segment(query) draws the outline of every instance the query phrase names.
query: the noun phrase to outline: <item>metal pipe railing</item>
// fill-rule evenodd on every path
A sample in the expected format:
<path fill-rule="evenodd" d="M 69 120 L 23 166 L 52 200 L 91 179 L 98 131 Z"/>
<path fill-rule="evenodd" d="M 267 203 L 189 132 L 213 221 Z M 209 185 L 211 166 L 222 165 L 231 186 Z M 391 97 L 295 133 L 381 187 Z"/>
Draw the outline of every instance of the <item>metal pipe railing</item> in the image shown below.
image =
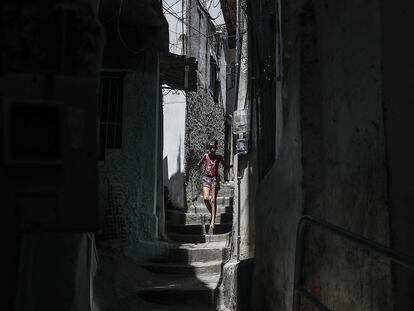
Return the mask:
<path fill-rule="evenodd" d="M 311 225 L 316 226 L 335 235 L 365 247 L 384 257 L 388 258 L 394 262 L 405 267 L 414 272 L 414 258 L 409 257 L 390 248 L 366 238 L 320 219 L 308 215 L 302 217 L 297 227 L 295 261 L 294 284 L 293 307 L 293 311 L 299 311 L 301 303 L 301 296 L 303 296 L 314 306 L 319 310 L 326 311 L 331 311 L 319 299 L 304 288 L 302 284 L 302 279 L 303 257 L 304 252 L 303 248 L 306 225 Z"/>

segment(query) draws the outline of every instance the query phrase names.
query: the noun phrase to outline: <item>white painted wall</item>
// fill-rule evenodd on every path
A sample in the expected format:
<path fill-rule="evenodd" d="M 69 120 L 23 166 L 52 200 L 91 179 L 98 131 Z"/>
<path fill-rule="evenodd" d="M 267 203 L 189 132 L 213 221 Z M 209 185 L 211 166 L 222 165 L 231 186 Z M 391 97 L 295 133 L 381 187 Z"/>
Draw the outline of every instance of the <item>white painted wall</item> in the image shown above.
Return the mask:
<path fill-rule="evenodd" d="M 184 143 L 185 133 L 185 121 L 186 99 L 185 93 L 181 91 L 169 90 L 164 89 L 163 94 L 164 132 L 163 159 L 164 159 L 164 185 L 168 187 L 171 202 L 178 208 L 184 208 L 184 163 L 185 147 Z"/>
<path fill-rule="evenodd" d="M 178 208 L 184 208 L 184 154 L 185 120 L 186 98 L 185 93 L 177 90 L 163 89 L 163 94 L 164 142 L 163 146 L 164 180 L 164 186 L 168 186 L 169 198 L 174 206 Z M 169 25 L 170 52 L 176 54 L 180 55 L 184 54 L 182 48 L 182 39 L 181 35 L 187 30 L 184 24 L 178 19 L 182 17 L 184 1 L 170 0 L 163 0 L 164 13 Z"/>

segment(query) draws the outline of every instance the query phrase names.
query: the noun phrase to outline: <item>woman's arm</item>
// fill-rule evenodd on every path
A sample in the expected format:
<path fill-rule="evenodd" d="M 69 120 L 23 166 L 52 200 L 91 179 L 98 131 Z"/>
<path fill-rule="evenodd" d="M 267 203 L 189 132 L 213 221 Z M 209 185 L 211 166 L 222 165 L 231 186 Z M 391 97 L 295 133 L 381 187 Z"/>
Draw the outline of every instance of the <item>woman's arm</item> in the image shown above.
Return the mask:
<path fill-rule="evenodd" d="M 205 159 L 206 154 L 204 154 L 197 164 L 198 167 L 200 167 L 202 163 Z"/>

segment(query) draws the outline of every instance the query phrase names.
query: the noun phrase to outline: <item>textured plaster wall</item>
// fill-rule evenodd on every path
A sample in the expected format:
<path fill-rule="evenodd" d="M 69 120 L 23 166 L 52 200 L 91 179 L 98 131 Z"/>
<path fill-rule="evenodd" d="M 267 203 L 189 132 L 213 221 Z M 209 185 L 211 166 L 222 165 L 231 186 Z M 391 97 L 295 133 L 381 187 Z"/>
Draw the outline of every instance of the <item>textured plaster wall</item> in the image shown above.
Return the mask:
<path fill-rule="evenodd" d="M 87 234 L 63 233 L 45 233 L 19 234 L 3 231 L 0 241 L 2 245 L 2 255 L 0 261 L 1 306 L 1 310 L 60 310 L 64 311 L 81 310 L 88 310 L 90 305 L 90 241 Z M 7 16 L 7 22 L 0 26 L 0 44 L 2 48 L 0 64 L 0 72 L 8 73 L 62 74 L 62 67 L 69 75 L 94 78 L 98 81 L 104 39 L 102 29 L 97 18 L 97 0 L 78 0 L 72 2 L 76 24 L 68 24 L 74 32 L 68 34 L 71 43 L 66 50 L 66 64 L 62 65 L 60 55 L 62 33 L 54 1 L 35 1 L 16 3 L 12 1 L 3 1 L 0 6 L 2 16 Z"/>
<path fill-rule="evenodd" d="M 290 61 L 285 67 L 285 87 L 283 91 L 284 110 L 283 127 L 280 134 L 281 140 L 279 147 L 280 152 L 272 169 L 258 186 L 255 203 L 256 238 L 255 243 L 255 266 L 253 286 L 253 300 L 254 310 L 291 310 L 293 282 L 293 270 L 296 226 L 302 213 L 302 193 L 301 184 L 302 180 L 300 118 L 300 86 L 298 82 L 300 75 L 300 58 L 298 46 L 293 43 L 290 48 Z M 280 101 L 275 105 L 281 105 Z"/>
<path fill-rule="evenodd" d="M 199 85 L 203 88 L 208 87 L 209 75 L 208 77 L 210 55 L 209 46 L 209 21 L 205 11 L 202 8 L 198 0 L 189 0 L 188 4 L 190 8 L 188 17 L 187 18 L 191 27 L 188 27 L 188 37 L 189 55 L 196 58 L 198 62 L 198 74 L 197 76 Z"/>
<path fill-rule="evenodd" d="M 237 236 L 237 229 L 240 224 L 240 259 L 243 260 L 254 257 L 255 208 L 254 201 L 258 182 L 257 171 L 257 130 L 256 109 L 253 107 L 257 104 L 249 94 L 249 90 L 251 90 L 251 82 L 249 78 L 252 75 L 248 60 L 250 56 L 249 51 L 249 42 L 248 23 L 246 19 L 242 17 L 241 22 L 241 27 L 242 39 L 240 68 L 237 100 L 237 109 L 247 109 L 252 115 L 251 121 L 251 126 L 247 133 L 250 147 L 247 155 L 235 155 L 233 160 L 235 165 L 234 169 L 236 182 L 235 183 L 235 193 L 233 219 L 233 237 Z M 237 246 L 238 240 L 233 238 L 234 245 L 233 249 L 237 252 Z M 240 218 L 238 215 L 240 208 Z"/>
<path fill-rule="evenodd" d="M 157 238 L 157 220 L 155 207 L 156 179 L 155 167 L 157 158 L 156 151 L 157 136 L 156 123 L 158 108 L 158 76 L 156 71 L 137 72 L 133 71 L 126 71 L 124 81 L 123 135 L 122 149 L 105 149 L 105 160 L 101 166 L 101 178 L 104 183 L 113 183 L 121 186 L 125 200 L 124 206 L 127 228 L 127 246 L 126 251 L 131 257 L 142 260 L 151 255 L 151 249 L 147 249 L 142 245 L 152 246 L 146 242 L 153 241 Z M 148 59 L 154 61 L 154 57 Z"/>
<path fill-rule="evenodd" d="M 306 1 L 303 9 L 302 18 L 302 118 L 303 148 L 302 161 L 303 167 L 304 213 L 319 217 L 385 245 L 389 244 L 389 223 L 387 201 L 387 189 L 381 83 L 381 47 L 380 4 L 374 1 L 361 2 L 357 1 Z M 372 253 L 336 238 L 329 238 L 315 229 L 307 241 L 309 246 L 305 273 L 307 286 L 334 310 L 392 310 L 390 267 L 386 260 L 380 259 Z"/>
<path fill-rule="evenodd" d="M 414 203 L 414 139 L 413 135 L 414 101 L 414 82 L 413 78 L 414 68 L 413 56 L 414 52 L 414 27 L 411 13 L 414 9 L 414 2 L 405 0 L 397 1 L 383 0 L 382 5 L 382 28 L 384 32 L 382 37 L 383 43 L 382 49 L 383 55 L 383 86 L 386 135 L 389 179 L 389 198 L 391 222 L 391 229 L 392 247 L 414 257 L 414 213 L 412 207 Z M 402 267 L 394 266 L 394 310 L 414 310 L 414 273 Z"/>
<path fill-rule="evenodd" d="M 278 120 L 284 125 L 278 128 L 277 156 L 274 166 L 259 186 L 256 202 L 256 223 L 255 310 L 291 310 L 293 289 L 294 255 L 296 227 L 301 214 L 311 214 L 384 244 L 388 244 L 389 236 L 386 178 L 383 117 L 382 112 L 380 34 L 380 7 L 377 1 L 309 1 L 295 3 L 282 1 L 282 17 L 284 74 L 281 98 L 282 104 L 278 99 L 276 110 L 282 113 Z M 308 235 L 306 253 L 304 274 L 306 287 L 333 310 L 392 310 L 390 268 L 389 263 L 338 239 L 329 238 L 315 230 Z M 303 310 L 314 310 L 304 300 Z"/>
<path fill-rule="evenodd" d="M 97 74 L 100 68 L 103 45 L 103 30 L 97 20 L 98 0 L 78 0 L 72 1 L 74 12 L 69 19 L 71 31 L 67 31 L 68 41 L 66 46 L 64 64 L 61 63 L 63 59 L 61 54 L 63 29 L 59 13 L 58 5 L 54 10 L 49 9 L 57 3 L 53 0 L 39 1 L 32 1 L 23 5 L 18 5 L 12 0 L 3 1 L 2 8 L 4 16 L 14 16 L 14 18 L 7 22 L 7 31 L 2 30 L 1 42 L 2 48 L 1 62 L 2 70 L 7 71 L 24 73 L 43 73 L 41 72 L 68 74 L 79 76 L 93 76 Z"/>

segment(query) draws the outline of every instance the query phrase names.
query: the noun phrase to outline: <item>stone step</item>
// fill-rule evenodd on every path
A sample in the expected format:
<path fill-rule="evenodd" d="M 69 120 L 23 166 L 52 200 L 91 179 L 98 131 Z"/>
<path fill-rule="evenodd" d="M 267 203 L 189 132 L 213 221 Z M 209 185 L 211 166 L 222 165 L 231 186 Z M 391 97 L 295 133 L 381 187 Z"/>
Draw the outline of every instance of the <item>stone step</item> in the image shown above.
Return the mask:
<path fill-rule="evenodd" d="M 221 197 L 233 197 L 235 189 L 233 184 L 221 183 L 220 186 L 220 188 L 218 192 L 218 196 Z M 195 196 L 197 196 L 199 193 L 200 195 L 202 194 L 202 190 L 201 189 L 191 193 Z"/>
<path fill-rule="evenodd" d="M 216 311 L 216 307 L 214 306 L 205 306 L 199 305 L 195 306 L 190 304 L 191 305 L 184 305 L 180 303 L 181 304 L 171 305 L 166 305 L 148 304 L 145 306 L 140 306 L 139 311 Z"/>
<path fill-rule="evenodd" d="M 167 222 L 165 227 L 167 232 L 187 234 L 202 234 L 204 233 L 203 228 L 201 224 L 176 225 Z M 215 234 L 221 234 L 226 233 L 231 231 L 232 227 L 232 223 L 230 222 L 231 223 L 215 224 L 214 233 Z M 208 220 L 205 226 L 205 230 L 208 231 L 209 229 L 209 225 Z"/>
<path fill-rule="evenodd" d="M 218 234 L 208 235 L 196 234 L 192 234 L 172 233 L 171 232 L 167 233 L 167 235 L 171 240 L 180 243 L 196 243 L 217 242 L 224 242 L 228 243 L 229 241 L 230 233 Z"/>
<path fill-rule="evenodd" d="M 193 225 L 197 224 L 201 225 L 203 216 L 205 220 L 205 223 L 209 223 L 211 216 L 209 212 L 205 213 L 186 213 L 174 210 L 166 210 L 166 220 L 171 223 L 174 224 L 188 225 L 192 224 Z M 217 213 L 216 218 L 216 223 L 231 223 L 233 218 L 232 213 Z"/>
<path fill-rule="evenodd" d="M 220 189 L 218 193 L 220 196 L 233 197 L 234 195 L 234 187 L 229 185 L 225 185 L 225 184 L 220 186 Z"/>
<path fill-rule="evenodd" d="M 196 277 L 203 274 L 209 274 L 207 275 L 217 274 L 221 273 L 222 265 L 224 264 L 223 261 L 209 261 L 205 262 L 194 262 L 190 264 L 165 263 L 149 263 L 141 265 L 141 266 L 149 271 L 154 273 L 173 274 L 187 275 Z"/>
<path fill-rule="evenodd" d="M 153 262 L 185 263 L 189 263 L 207 261 L 226 261 L 230 255 L 230 251 L 226 244 L 222 242 L 209 242 L 211 243 L 189 244 L 185 244 L 173 246 L 173 245 L 169 248 L 167 252 L 164 256 L 152 259 Z"/>
<path fill-rule="evenodd" d="M 227 206 L 232 205 L 234 200 L 233 197 L 234 196 L 219 196 L 216 198 L 217 206 Z M 204 199 L 202 194 L 201 193 L 198 197 L 197 195 L 197 199 L 195 202 L 203 203 L 204 205 Z M 187 205 L 189 206 L 193 203 L 191 202 L 190 201 Z"/>
<path fill-rule="evenodd" d="M 142 299 L 153 303 L 167 305 L 190 304 L 198 307 L 213 306 L 216 302 L 218 282 L 220 278 L 220 273 L 198 278 L 178 275 L 164 275 L 158 284 L 137 289 L 137 295 Z M 197 310 L 196 308 L 192 310 Z"/>
<path fill-rule="evenodd" d="M 185 211 L 182 212 L 201 214 L 210 214 L 210 213 L 204 203 L 205 202 L 193 202 L 195 203 L 188 204 L 188 205 Z M 232 205 L 223 205 L 219 204 L 221 205 L 217 205 L 217 213 L 232 213 L 233 209 Z"/>

